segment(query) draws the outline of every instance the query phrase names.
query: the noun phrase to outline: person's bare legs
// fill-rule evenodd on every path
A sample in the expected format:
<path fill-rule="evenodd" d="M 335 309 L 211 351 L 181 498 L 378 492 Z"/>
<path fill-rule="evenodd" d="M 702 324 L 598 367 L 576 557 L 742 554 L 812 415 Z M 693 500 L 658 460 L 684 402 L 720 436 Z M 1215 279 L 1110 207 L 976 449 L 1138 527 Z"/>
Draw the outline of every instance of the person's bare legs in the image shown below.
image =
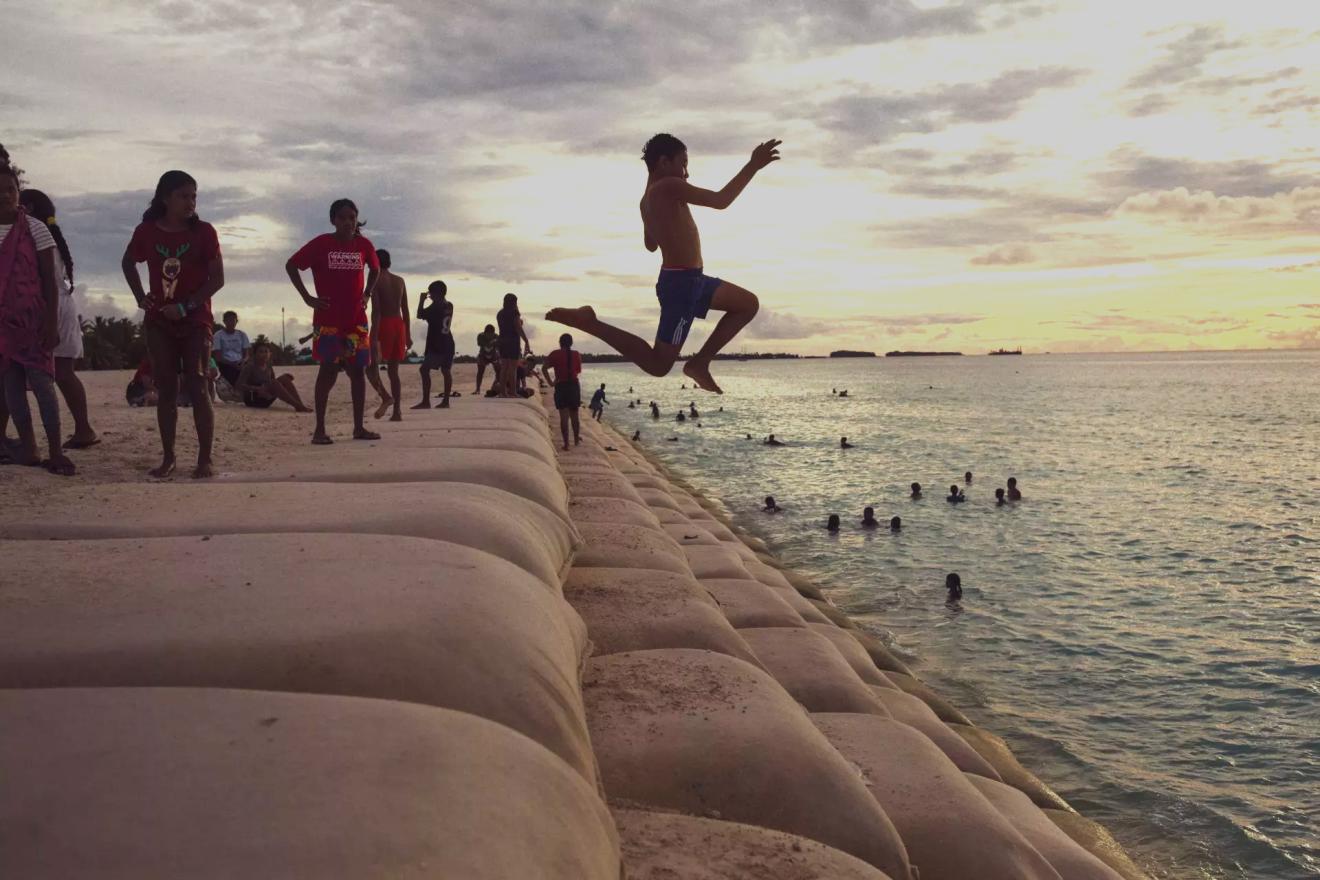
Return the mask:
<path fill-rule="evenodd" d="M 450 408 L 449 399 L 452 392 L 452 373 L 450 368 L 442 367 L 441 371 L 443 379 L 443 399 L 438 408 Z"/>
<path fill-rule="evenodd" d="M 66 443 L 71 446 L 86 446 L 98 441 L 98 436 L 89 423 L 87 399 L 85 389 L 76 373 L 73 358 L 60 357 L 55 359 L 55 381 L 70 411 L 74 421 L 74 431 Z"/>
<path fill-rule="evenodd" d="M 192 474 L 193 479 L 205 479 L 213 476 L 212 452 L 213 448 L 214 417 L 211 400 L 207 392 L 208 379 L 205 375 L 189 374 L 184 377 L 191 397 L 195 428 L 197 432 L 199 446 L 197 464 Z"/>
<path fill-rule="evenodd" d="M 401 408 L 401 385 L 397 361 L 390 361 L 387 365 L 387 371 L 390 382 L 391 394 L 393 401 L 393 412 L 390 421 L 402 421 Z"/>
<path fill-rule="evenodd" d="M 354 429 L 353 438 L 359 440 L 375 440 L 380 439 L 380 435 L 365 429 L 364 422 L 366 386 L 365 370 L 376 370 L 373 364 L 365 368 L 354 364 L 347 364 L 345 369 L 349 377 L 353 408 Z"/>
<path fill-rule="evenodd" d="M 306 408 L 297 392 L 291 374 L 285 374 L 263 384 L 263 392 L 284 402 L 299 412 L 311 411 Z"/>
<path fill-rule="evenodd" d="M 563 443 L 563 450 L 567 452 L 570 448 L 569 443 L 569 425 L 570 417 L 568 408 L 559 409 L 560 425 Z"/>
<path fill-rule="evenodd" d="M 499 368 L 499 374 L 500 398 L 510 398 L 516 396 L 516 359 L 508 358 L 501 358 Z"/>
<path fill-rule="evenodd" d="M 157 360 L 153 358 L 153 376 L 155 380 L 157 395 L 156 407 L 158 426 L 162 448 L 162 462 L 158 467 L 148 472 L 151 477 L 163 478 L 171 476 L 176 467 L 175 448 L 178 402 L 178 376 L 171 365 L 158 377 L 155 371 Z M 160 364 L 165 365 L 171 362 L 161 360 Z"/>
<path fill-rule="evenodd" d="M 725 312 L 698 353 L 690 357 L 684 365 L 683 372 L 704 390 L 719 394 L 723 393 L 709 372 L 711 360 L 755 317 L 759 309 L 759 300 L 753 293 L 728 282 L 722 282 L 712 296 L 710 308 Z"/>
<path fill-rule="evenodd" d="M 379 375 L 380 354 L 379 343 L 374 330 L 372 331 L 370 344 L 371 358 L 370 363 L 365 372 L 365 376 L 379 396 L 381 400 L 374 414 L 374 418 L 381 419 L 389 409 L 393 401 L 390 395 L 385 390 Z"/>
<path fill-rule="evenodd" d="M 575 445 L 580 445 L 580 424 L 579 407 L 574 407 L 570 409 L 570 419 L 573 431 Z"/>
<path fill-rule="evenodd" d="M 567 325 L 596 337 L 649 374 L 656 376 L 666 376 L 679 356 L 680 347 L 667 343 L 656 343 L 654 347 L 638 336 L 598 320 L 591 306 L 584 306 L 576 309 L 556 308 L 547 312 L 546 319 Z"/>
<path fill-rule="evenodd" d="M 336 382 L 340 367 L 337 363 L 322 363 L 318 371 L 314 393 L 315 426 L 312 438 L 312 444 L 322 445 L 332 443 L 325 429 L 325 420 L 328 403 L 328 397 Z"/>
<path fill-rule="evenodd" d="M 422 394 L 421 401 L 417 404 L 413 405 L 410 409 L 427 409 L 431 408 L 430 396 L 431 382 L 431 371 L 424 362 L 420 369 L 420 374 L 422 389 Z"/>

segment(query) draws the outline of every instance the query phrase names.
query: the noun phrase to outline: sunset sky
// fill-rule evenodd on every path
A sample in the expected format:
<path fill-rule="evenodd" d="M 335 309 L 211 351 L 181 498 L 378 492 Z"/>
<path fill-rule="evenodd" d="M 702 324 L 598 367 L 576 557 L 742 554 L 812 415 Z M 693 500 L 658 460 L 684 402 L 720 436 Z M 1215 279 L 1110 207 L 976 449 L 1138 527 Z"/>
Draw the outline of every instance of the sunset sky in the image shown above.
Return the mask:
<path fill-rule="evenodd" d="M 283 261 L 310 236 L 330 229 L 326 210 L 335 197 L 355 198 L 377 247 L 388 247 L 413 293 L 437 277 L 449 282 L 462 354 L 508 290 L 518 293 L 539 351 L 560 331 L 540 318 L 548 306 L 586 304 L 649 339 L 655 334 L 658 255 L 644 251 L 637 207 L 646 177 L 639 150 L 652 133 L 668 130 L 688 143 L 693 183 L 719 189 L 760 140 L 781 138 L 783 160 L 765 169 L 727 212 L 696 209 L 708 271 L 757 292 L 763 311 L 733 348 L 823 353 L 835 348 L 1066 351 L 1320 347 L 1320 159 L 1316 138 L 1320 112 L 1320 2 L 1185 0 L 962 0 L 728 0 L 663 4 L 578 0 L 467 3 L 414 0 L 108 3 L 51 1 L 7 18 L 0 142 L 56 204 L 86 291 L 86 314 L 137 314 L 117 268 L 120 255 L 160 173 L 177 166 L 200 181 L 199 214 L 220 229 L 228 280 L 215 305 L 239 310 L 244 330 L 279 337 L 282 305 L 291 339 L 308 330 L 310 314 L 284 276 Z"/>

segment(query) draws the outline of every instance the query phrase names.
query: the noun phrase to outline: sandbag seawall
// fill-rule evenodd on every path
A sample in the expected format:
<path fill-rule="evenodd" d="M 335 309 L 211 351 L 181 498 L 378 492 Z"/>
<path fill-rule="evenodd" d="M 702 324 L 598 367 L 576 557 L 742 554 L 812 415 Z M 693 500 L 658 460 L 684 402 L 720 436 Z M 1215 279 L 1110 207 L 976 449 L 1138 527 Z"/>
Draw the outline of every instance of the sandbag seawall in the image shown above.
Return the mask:
<path fill-rule="evenodd" d="M 580 542 L 539 402 L 464 398 L 447 410 L 410 413 L 403 423 L 380 422 L 381 442 L 273 445 L 261 465 L 208 482 L 107 481 L 54 493 L 20 517 L 0 520 L 0 730 L 0 856 L 6 876 L 30 878 L 97 877 L 547 878 L 617 880 L 621 875 L 618 834 L 602 795 L 579 683 L 589 647 L 584 622 L 562 596 L 562 584 Z"/>
<path fill-rule="evenodd" d="M 761 878 L 811 877 L 968 878 L 1145 878 L 1104 829 L 1082 817 L 1016 760 L 1001 739 L 980 728 L 916 677 L 880 640 L 858 628 L 815 584 L 783 566 L 761 541 L 737 528 L 718 506 L 607 426 L 588 421 L 580 445 L 558 454 L 570 495 L 569 512 L 584 541 L 565 583 L 565 596 L 585 620 L 593 647 L 583 682 L 587 719 L 603 785 L 621 835 L 625 868 L 634 877 Z"/>

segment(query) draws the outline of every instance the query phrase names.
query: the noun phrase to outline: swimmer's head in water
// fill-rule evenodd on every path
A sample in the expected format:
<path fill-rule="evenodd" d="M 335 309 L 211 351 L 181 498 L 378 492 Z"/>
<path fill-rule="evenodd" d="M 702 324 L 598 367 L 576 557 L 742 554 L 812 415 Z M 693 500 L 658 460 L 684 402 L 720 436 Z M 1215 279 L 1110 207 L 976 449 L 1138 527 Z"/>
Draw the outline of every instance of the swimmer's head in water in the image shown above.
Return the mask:
<path fill-rule="evenodd" d="M 969 472 L 965 472 L 964 477 L 965 482 L 969 484 L 973 482 L 973 476 L 972 472 L 968 471 Z"/>
<path fill-rule="evenodd" d="M 840 517 L 836 514 L 832 514 L 828 516 L 827 529 L 830 531 L 838 531 L 840 528 Z"/>
<path fill-rule="evenodd" d="M 1007 484 L 1010 489 L 1016 487 L 1017 481 L 1015 477 L 1008 477 Z"/>
<path fill-rule="evenodd" d="M 768 509 L 772 509 L 776 507 L 776 503 L 773 496 L 766 496 L 764 500 L 765 507 Z"/>
<path fill-rule="evenodd" d="M 994 493 L 997 500 L 1003 500 L 1006 491 L 1002 488 L 996 488 Z"/>
<path fill-rule="evenodd" d="M 874 511 L 873 507 L 864 507 L 863 516 L 863 521 L 867 522 L 874 521 Z"/>
<path fill-rule="evenodd" d="M 668 133 L 658 133 L 648 140 L 644 147 L 642 158 L 646 164 L 649 172 L 660 173 L 665 176 L 675 176 L 687 178 L 687 148 L 681 140 Z"/>
<path fill-rule="evenodd" d="M 921 484 L 917 482 L 913 482 L 910 487 L 913 495 L 918 495 L 921 491 Z"/>
<path fill-rule="evenodd" d="M 959 488 L 956 484 L 950 485 L 950 494 L 954 496 L 959 495 Z"/>
<path fill-rule="evenodd" d="M 962 594 L 962 589 L 960 576 L 956 573 L 949 573 L 946 577 L 945 585 L 951 599 L 961 598 Z"/>
<path fill-rule="evenodd" d="M 891 530 L 896 531 L 900 530 L 902 524 L 901 517 L 897 516 L 893 516 L 890 521 L 890 526 Z"/>

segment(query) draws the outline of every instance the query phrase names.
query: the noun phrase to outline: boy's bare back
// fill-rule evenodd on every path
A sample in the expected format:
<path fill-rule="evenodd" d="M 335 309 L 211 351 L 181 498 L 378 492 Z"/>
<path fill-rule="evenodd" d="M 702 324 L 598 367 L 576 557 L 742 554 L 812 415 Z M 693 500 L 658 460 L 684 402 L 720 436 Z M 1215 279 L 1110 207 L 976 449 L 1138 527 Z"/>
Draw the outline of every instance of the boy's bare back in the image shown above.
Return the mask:
<path fill-rule="evenodd" d="M 373 294 L 376 299 L 377 318 L 398 317 L 407 321 L 409 316 L 405 312 L 403 305 L 403 296 L 406 288 L 402 278 L 387 270 L 382 270 L 381 274 Z"/>

